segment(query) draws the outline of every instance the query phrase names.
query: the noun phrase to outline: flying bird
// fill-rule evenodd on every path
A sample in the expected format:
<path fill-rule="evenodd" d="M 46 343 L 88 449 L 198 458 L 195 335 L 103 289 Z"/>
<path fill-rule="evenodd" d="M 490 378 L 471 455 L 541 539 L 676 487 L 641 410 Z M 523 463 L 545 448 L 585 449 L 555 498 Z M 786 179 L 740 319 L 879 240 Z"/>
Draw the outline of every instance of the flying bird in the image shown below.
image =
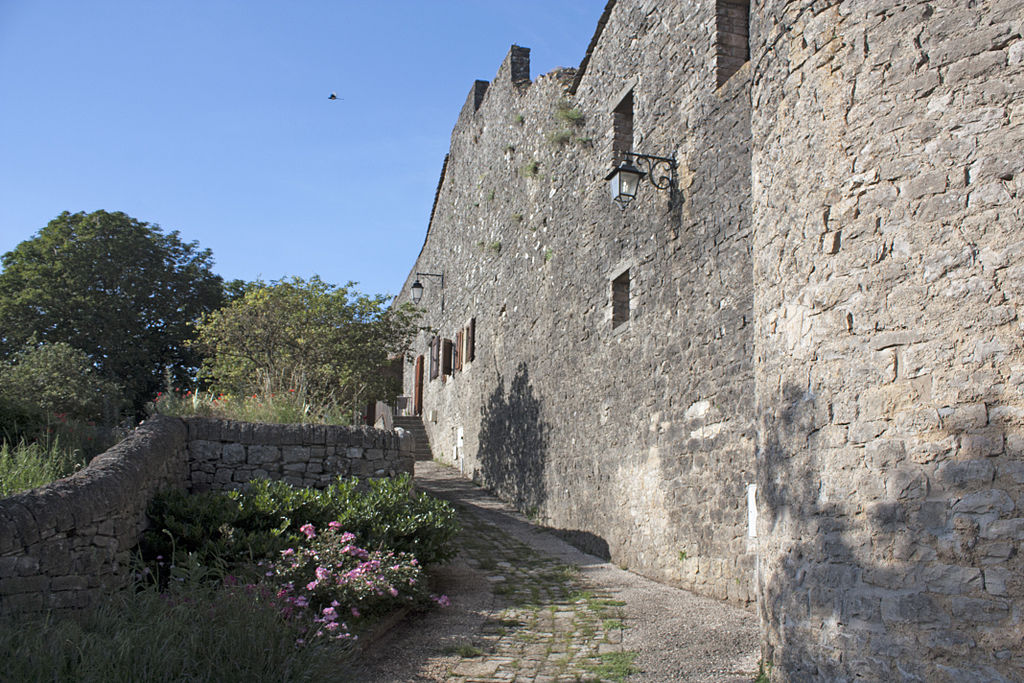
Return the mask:
<path fill-rule="evenodd" d="M 329 97 L 328 99 L 331 100 L 335 100 L 344 99 L 342 98 L 338 98 L 335 92 L 332 92 Z"/>

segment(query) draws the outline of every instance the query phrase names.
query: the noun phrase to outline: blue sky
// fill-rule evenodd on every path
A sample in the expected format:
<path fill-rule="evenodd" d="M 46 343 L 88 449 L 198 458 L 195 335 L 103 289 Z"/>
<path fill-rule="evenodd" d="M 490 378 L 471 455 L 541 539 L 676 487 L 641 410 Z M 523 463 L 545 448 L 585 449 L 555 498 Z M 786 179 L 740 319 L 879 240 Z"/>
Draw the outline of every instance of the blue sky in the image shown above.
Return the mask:
<path fill-rule="evenodd" d="M 579 66 L 606 0 L 420 1 L 272 0 L 0 0 L 0 254 L 29 238 L 62 211 L 122 211 L 212 249 L 219 275 L 250 280 L 319 274 L 327 282 L 357 281 L 362 292 L 396 294 L 421 248 L 437 181 L 454 122 L 474 79 L 492 80 L 511 43 L 531 48 L 532 78 L 559 66 Z M 333 90 L 342 101 L 327 100 Z"/>

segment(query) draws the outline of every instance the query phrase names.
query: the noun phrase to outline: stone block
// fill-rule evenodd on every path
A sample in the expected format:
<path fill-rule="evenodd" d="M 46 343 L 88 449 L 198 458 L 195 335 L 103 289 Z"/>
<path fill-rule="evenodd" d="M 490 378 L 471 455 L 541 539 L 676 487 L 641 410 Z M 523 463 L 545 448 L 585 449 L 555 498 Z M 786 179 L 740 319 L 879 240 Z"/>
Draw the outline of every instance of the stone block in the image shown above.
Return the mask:
<path fill-rule="evenodd" d="M 310 459 L 310 449 L 306 446 L 296 446 L 285 446 L 281 448 L 282 458 L 285 463 L 307 463 Z"/>
<path fill-rule="evenodd" d="M 220 460 L 223 446 L 219 441 L 201 440 L 194 440 L 189 445 L 189 455 L 191 459 L 199 463 L 211 462 Z"/>
<path fill-rule="evenodd" d="M 281 462 L 281 451 L 277 446 L 252 445 L 247 447 L 247 460 L 248 464 L 258 466 Z"/>
<path fill-rule="evenodd" d="M 965 496 L 955 503 L 952 508 L 954 513 L 982 514 L 1005 513 L 1012 511 L 1015 506 L 1013 500 L 1004 491 L 997 489 L 989 489 L 973 493 Z"/>
<path fill-rule="evenodd" d="M 246 462 L 246 451 L 245 446 L 239 443 L 227 443 L 223 445 L 221 461 L 225 464 L 239 464 Z"/>
<path fill-rule="evenodd" d="M 1010 604 L 1002 600 L 990 600 L 956 596 L 951 599 L 952 615 L 961 622 L 977 624 L 992 624 L 1006 619 L 1010 614 Z"/>
<path fill-rule="evenodd" d="M 939 466 L 934 475 L 934 482 L 940 485 L 947 490 L 957 490 L 977 487 L 989 484 L 993 481 L 995 473 L 995 466 L 989 459 L 974 459 L 972 460 L 948 461 Z"/>
<path fill-rule="evenodd" d="M 938 564 L 924 567 L 921 573 L 921 578 L 927 590 L 934 593 L 953 594 L 971 593 L 980 590 L 983 584 L 981 571 L 977 568 Z"/>
<path fill-rule="evenodd" d="M 881 604 L 881 612 L 883 621 L 895 624 L 913 624 L 920 628 L 935 628 L 948 626 L 950 622 L 950 616 L 936 599 L 924 593 L 905 595 L 883 600 Z"/>
<path fill-rule="evenodd" d="M 70 575 L 68 576 L 58 576 L 52 579 L 50 586 L 50 590 L 55 591 L 78 591 L 88 589 L 88 582 L 87 577 Z"/>

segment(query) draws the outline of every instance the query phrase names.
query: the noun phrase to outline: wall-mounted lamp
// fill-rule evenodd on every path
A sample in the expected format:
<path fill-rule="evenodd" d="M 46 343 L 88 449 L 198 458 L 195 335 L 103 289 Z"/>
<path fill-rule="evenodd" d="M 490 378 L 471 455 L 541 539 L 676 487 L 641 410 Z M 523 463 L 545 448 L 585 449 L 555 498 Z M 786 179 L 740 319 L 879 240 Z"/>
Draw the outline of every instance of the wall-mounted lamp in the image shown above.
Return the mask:
<path fill-rule="evenodd" d="M 622 163 L 611 171 L 605 178 L 609 183 L 612 198 L 622 209 L 636 196 L 641 179 L 646 175 L 654 187 L 660 190 L 670 190 L 670 202 L 675 198 L 677 162 L 674 155 L 668 158 L 629 152 L 624 152 Z"/>
<path fill-rule="evenodd" d="M 444 310 L 444 273 L 439 274 L 420 272 L 416 272 L 416 279 L 410 289 L 412 299 L 415 304 L 419 304 L 424 292 L 424 287 L 418 278 L 423 277 L 435 277 L 440 278 L 441 284 L 441 311 Z"/>

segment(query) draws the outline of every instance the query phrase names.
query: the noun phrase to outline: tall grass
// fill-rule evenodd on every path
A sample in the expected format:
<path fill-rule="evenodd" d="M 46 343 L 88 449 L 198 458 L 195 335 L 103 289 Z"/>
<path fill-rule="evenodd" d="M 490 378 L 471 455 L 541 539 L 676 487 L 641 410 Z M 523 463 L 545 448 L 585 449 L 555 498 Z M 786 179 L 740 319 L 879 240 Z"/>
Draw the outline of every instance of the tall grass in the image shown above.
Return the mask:
<path fill-rule="evenodd" d="M 88 460 L 80 449 L 70 449 L 63 447 L 60 439 L 56 438 L 48 443 L 39 442 L 31 443 L 22 440 L 16 445 L 12 445 L 5 441 L 0 444 L 0 497 L 5 497 L 17 492 L 38 487 L 71 474 L 86 465 Z"/>
<path fill-rule="evenodd" d="M 74 618 L 28 617 L 0 621 L 0 658 L 3 662 L 3 681 L 81 681 L 86 682 L 137 681 L 292 681 L 346 680 L 338 669 L 349 649 L 337 641 L 303 640 L 298 625 L 285 620 L 277 609 L 241 587 L 210 586 L 190 581 L 162 593 L 153 587 L 119 592 L 100 605 Z"/>
<path fill-rule="evenodd" d="M 226 394 L 217 394 L 200 390 L 182 392 L 171 390 L 158 396 L 150 405 L 151 412 L 179 417 L 198 416 L 254 422 L 285 424 L 318 423 L 323 424 L 350 424 L 350 416 L 333 406 L 315 406 L 306 401 L 303 392 L 294 390 L 277 394 L 268 392 L 256 393 L 250 396 L 238 396 Z"/>

